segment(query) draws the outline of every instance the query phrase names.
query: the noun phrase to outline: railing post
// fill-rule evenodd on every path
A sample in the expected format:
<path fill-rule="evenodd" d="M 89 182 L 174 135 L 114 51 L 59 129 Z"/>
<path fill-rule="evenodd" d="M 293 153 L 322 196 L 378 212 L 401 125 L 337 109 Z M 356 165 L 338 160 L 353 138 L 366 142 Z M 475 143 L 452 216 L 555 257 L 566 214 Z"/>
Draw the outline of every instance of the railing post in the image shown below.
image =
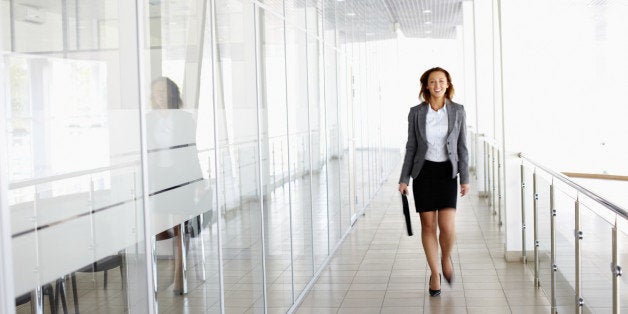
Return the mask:
<path fill-rule="evenodd" d="M 580 242 L 583 238 L 583 233 L 580 229 L 580 211 L 579 200 L 577 196 L 575 203 L 575 210 L 574 214 L 575 218 L 575 234 L 574 232 L 575 239 L 574 244 L 575 242 L 575 303 L 576 301 L 575 312 L 576 314 L 582 313 L 582 309 L 584 302 L 581 293 L 581 242 Z"/>
<path fill-rule="evenodd" d="M 555 196 L 554 185 L 553 180 L 550 186 L 550 219 L 551 223 L 550 230 L 550 237 L 551 245 L 550 243 L 551 250 L 550 254 L 551 268 L 551 296 L 550 294 L 551 312 L 553 313 L 557 313 L 556 294 L 556 277 L 557 267 L 556 262 L 555 239 L 555 221 L 557 212 L 555 208 Z"/>
<path fill-rule="evenodd" d="M 534 282 L 536 288 L 540 287 L 539 270 L 539 249 L 540 243 L 538 235 L 538 203 L 539 197 L 538 192 L 537 179 L 536 168 L 533 173 L 533 192 L 534 196 L 533 209 L 534 246 Z"/>
<path fill-rule="evenodd" d="M 484 154 L 483 152 L 484 163 L 483 167 L 484 175 L 484 189 L 485 187 L 484 195 L 488 200 L 489 191 L 489 187 L 488 170 L 489 172 L 488 165 L 489 165 L 488 158 L 488 153 L 487 144 L 484 140 L 483 145 Z M 488 201 L 489 203 L 489 207 L 490 205 L 490 201 Z"/>
<path fill-rule="evenodd" d="M 523 263 L 527 263 L 526 234 L 526 228 L 525 205 L 525 169 L 523 163 L 520 165 L 521 183 L 521 208 L 522 230 L 522 259 Z"/>
<path fill-rule="evenodd" d="M 493 145 L 491 148 L 491 158 L 492 164 L 491 168 L 492 172 L 492 192 L 491 196 L 493 211 L 493 215 L 496 215 L 495 203 L 496 199 L 496 191 L 495 185 L 496 187 L 495 160 L 495 148 Z"/>
<path fill-rule="evenodd" d="M 31 313 L 39 314 L 43 314 L 43 293 L 42 288 L 41 286 L 37 286 L 34 290 L 31 291 Z"/>
<path fill-rule="evenodd" d="M 619 277 L 622 276 L 622 269 L 619 263 L 619 254 L 618 249 L 619 245 L 618 232 L 618 227 L 617 216 L 612 230 L 612 266 L 611 264 L 612 272 L 612 279 L 613 309 L 613 313 L 617 314 L 620 313 L 620 284 Z"/>
<path fill-rule="evenodd" d="M 497 198 L 498 216 L 499 226 L 502 226 L 502 194 L 502 175 L 501 177 L 502 169 L 501 156 L 501 152 L 498 148 L 497 153 L 497 161 L 498 165 L 497 178 Z"/>

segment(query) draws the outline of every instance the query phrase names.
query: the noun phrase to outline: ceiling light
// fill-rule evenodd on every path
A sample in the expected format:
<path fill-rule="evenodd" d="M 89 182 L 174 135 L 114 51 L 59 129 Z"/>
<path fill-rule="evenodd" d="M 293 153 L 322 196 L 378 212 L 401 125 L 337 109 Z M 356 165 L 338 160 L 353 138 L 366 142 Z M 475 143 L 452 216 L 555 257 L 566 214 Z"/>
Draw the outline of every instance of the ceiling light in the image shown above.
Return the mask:
<path fill-rule="evenodd" d="M 430 14 L 433 12 L 429 9 L 425 9 L 427 10 L 423 10 L 423 14 Z"/>
<path fill-rule="evenodd" d="M 425 34 L 431 34 L 432 31 L 431 30 L 427 30 L 426 29 Z"/>
<path fill-rule="evenodd" d="M 425 25 L 430 25 L 433 23 L 431 21 L 427 21 L 426 20 Z"/>
<path fill-rule="evenodd" d="M 351 17 L 357 15 L 355 13 L 351 12 L 347 13 L 348 14 L 346 15 Z"/>

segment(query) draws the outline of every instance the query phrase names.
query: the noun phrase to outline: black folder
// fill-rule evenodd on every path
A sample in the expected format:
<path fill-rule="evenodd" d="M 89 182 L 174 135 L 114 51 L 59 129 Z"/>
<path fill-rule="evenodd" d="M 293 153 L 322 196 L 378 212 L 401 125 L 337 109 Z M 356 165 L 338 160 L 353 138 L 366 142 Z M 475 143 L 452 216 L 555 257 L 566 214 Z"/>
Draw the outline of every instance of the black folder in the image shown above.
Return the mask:
<path fill-rule="evenodd" d="M 402 194 L 403 212 L 405 219 L 405 220 L 408 236 L 412 236 L 413 235 L 411 222 L 410 217 L 410 213 L 408 200 L 406 194 Z"/>

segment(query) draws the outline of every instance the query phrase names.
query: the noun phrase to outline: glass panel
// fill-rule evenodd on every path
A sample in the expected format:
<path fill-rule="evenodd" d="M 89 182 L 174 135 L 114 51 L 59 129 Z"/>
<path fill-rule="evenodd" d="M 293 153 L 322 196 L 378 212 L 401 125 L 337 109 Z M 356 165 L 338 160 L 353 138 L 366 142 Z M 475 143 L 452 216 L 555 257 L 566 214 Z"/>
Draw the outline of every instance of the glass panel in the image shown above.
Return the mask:
<path fill-rule="evenodd" d="M 539 270 L 540 286 L 548 298 L 551 296 L 551 271 L 552 267 L 551 262 L 551 219 L 550 196 L 550 189 L 551 181 L 541 175 L 537 175 L 537 182 L 539 198 L 538 203 L 538 215 L 539 263 Z M 527 183 L 532 181 L 528 176 L 526 183 L 528 186 L 532 185 Z M 526 200 L 530 200 L 529 196 Z"/>
<path fill-rule="evenodd" d="M 206 10 L 206 20 L 204 24 L 204 30 L 201 72 L 199 86 L 199 96 L 197 116 L 196 142 L 198 151 L 198 156 L 203 178 L 203 182 L 194 194 L 194 199 L 201 214 L 192 219 L 192 235 L 196 235 L 190 242 L 188 250 L 188 285 L 190 297 L 197 297 L 202 300 L 198 305 L 205 312 L 215 313 L 220 311 L 220 285 L 219 262 L 217 194 L 218 180 L 217 170 L 215 166 L 216 154 L 214 127 L 214 116 L 212 58 L 211 31 L 212 25 L 209 13 Z M 210 6 L 208 1 L 205 6 Z M 196 232 L 197 227 L 200 231 Z"/>
<path fill-rule="evenodd" d="M 287 91 L 289 136 L 290 173 L 292 180 L 290 184 L 292 220 L 293 230 L 292 234 L 293 240 L 293 260 L 295 296 L 299 295 L 313 275 L 312 218 L 311 176 L 309 121 L 306 45 L 306 34 L 300 30 L 288 26 L 286 34 Z"/>
<path fill-rule="evenodd" d="M 337 72 L 336 51 L 331 45 L 335 44 L 335 3 L 338 1 L 328 0 L 325 3 L 324 35 L 325 39 L 324 54 L 324 67 L 325 71 L 324 86 L 326 136 L 327 164 L 327 202 L 329 222 L 329 237 L 330 251 L 340 241 L 342 227 L 341 200 L 341 168 L 339 147 L 340 141 L 340 134 L 337 83 Z"/>
<path fill-rule="evenodd" d="M 273 14 L 260 9 L 261 38 L 263 59 L 261 61 L 262 81 L 260 85 L 262 88 L 264 115 L 268 121 L 267 137 L 268 141 L 269 178 L 266 183 L 269 187 L 267 192 L 269 200 L 264 203 L 265 219 L 267 298 L 269 308 L 285 312 L 293 303 L 291 244 L 290 206 L 288 168 L 288 144 L 287 124 L 285 54 L 283 20 Z"/>
<path fill-rule="evenodd" d="M 580 208 L 580 229 L 583 233 L 583 238 L 581 242 L 581 295 L 584 300 L 584 311 L 592 313 L 611 313 L 612 299 L 612 282 L 612 276 L 608 266 L 612 263 L 612 225 L 596 213 L 607 211 L 604 207 L 594 204 L 590 208 L 581 201 Z"/>
<path fill-rule="evenodd" d="M 326 129 L 324 83 L 325 76 L 324 71 L 324 56 L 323 43 L 316 39 L 320 35 L 318 27 L 321 17 L 320 7 L 313 7 L 323 5 L 319 2 L 308 3 L 308 40 L 307 45 L 308 71 L 309 121 L 311 132 L 312 190 L 313 212 L 313 230 L 315 265 L 320 265 L 328 254 L 328 238 L 327 185 Z"/>
<path fill-rule="evenodd" d="M 295 26 L 302 29 L 305 29 L 305 20 L 306 22 L 305 13 L 305 8 L 306 0 L 285 0 L 285 12 L 286 22 L 292 26 Z"/>
<path fill-rule="evenodd" d="M 557 184 L 555 191 L 555 203 L 557 212 L 556 217 L 556 229 L 555 233 L 556 237 L 556 263 L 557 267 L 556 276 L 556 301 L 560 312 L 573 312 L 575 308 L 575 246 L 574 242 L 575 218 L 574 214 L 575 202 L 575 198 L 570 195 L 570 190 L 562 184 Z"/>
<path fill-rule="evenodd" d="M 137 69 L 135 4 L 115 1 L 83 1 L 84 10 L 76 11 L 73 2 L 50 1 L 31 3 L 0 1 L 1 16 L 9 18 L 15 27 L 10 33 L 4 31 L 5 43 L 14 42 L 13 53 L 3 51 L 4 74 L 7 94 L 2 125 L 6 127 L 7 147 L 2 147 L 8 158 L 8 203 L 10 207 L 14 273 L 17 312 L 28 311 L 32 305 L 31 292 L 39 286 L 43 291 L 45 304 L 55 303 L 53 291 L 64 297 L 71 312 L 141 312 L 149 307 L 146 291 L 150 290 L 147 269 L 144 212 L 140 159 L 140 130 L 138 73 L 131 71 L 120 73 L 122 66 Z M 108 49 L 79 50 L 74 37 L 62 31 L 78 24 L 95 23 L 100 20 L 112 20 L 111 29 L 117 36 L 110 37 Z M 8 15 L 9 4 L 13 4 L 13 16 Z"/>
<path fill-rule="evenodd" d="M 222 238 L 225 308 L 228 313 L 244 312 L 252 306 L 263 307 L 263 290 L 262 247 L 261 220 L 260 161 L 258 139 L 258 106 L 257 102 L 255 28 L 254 5 L 248 1 L 220 0 L 215 2 L 217 52 L 216 77 L 216 110 L 218 149 L 218 198 L 223 220 Z"/>
<path fill-rule="evenodd" d="M 363 41 L 364 31 L 364 6 L 357 1 L 348 1 L 347 23 L 350 25 L 352 31 L 349 38 L 348 49 L 347 53 L 349 65 L 350 78 L 349 82 L 351 91 L 351 103 L 353 114 L 352 129 L 353 127 L 353 142 L 355 155 L 353 159 L 355 163 L 354 182 L 355 180 L 355 195 L 354 200 L 355 206 L 355 210 L 354 214 L 363 212 L 368 192 L 368 157 L 365 150 L 366 146 L 366 135 L 364 135 L 367 109 L 364 93 L 364 88 L 365 78 L 363 74 L 363 65 L 360 63 L 363 61 L 364 45 Z"/>
<path fill-rule="evenodd" d="M 342 234 L 347 231 L 351 224 L 351 219 L 353 211 L 353 177 L 351 169 L 352 163 L 350 158 L 352 153 L 351 138 L 351 129 L 350 127 L 352 119 L 351 114 L 350 98 L 351 92 L 349 82 L 349 73 L 347 65 L 347 54 L 346 33 L 340 30 L 346 28 L 347 18 L 347 6 L 346 1 L 336 3 L 337 42 L 339 51 L 337 59 L 338 112 L 339 114 L 338 129 L 339 139 L 339 156 L 340 190 L 339 190 L 341 205 L 341 221 L 340 225 Z"/>
<path fill-rule="evenodd" d="M 143 83 L 149 87 L 150 103 L 146 105 L 146 125 L 149 197 L 152 223 L 150 232 L 154 237 L 154 249 L 156 268 L 157 299 L 160 311 L 179 312 L 186 310 L 201 311 L 208 310 L 219 311 L 220 307 L 218 256 L 217 248 L 215 191 L 216 183 L 212 92 L 211 58 L 211 24 L 206 0 L 182 2 L 171 0 L 150 4 L 146 22 L 149 32 L 150 49 L 143 51 L 150 64 L 148 76 L 151 80 Z M 185 303 L 190 298 L 194 298 L 194 304 Z M 208 47 L 201 52 L 200 47 Z"/>
<path fill-rule="evenodd" d="M 628 258 L 628 221 L 622 219 L 618 219 L 618 244 L 617 248 L 620 265 L 623 266 L 624 271 L 624 275 L 618 278 L 619 280 L 619 285 L 618 285 L 620 293 L 619 301 L 620 303 L 620 313 L 624 312 L 628 312 L 628 276 L 625 275 Z"/>

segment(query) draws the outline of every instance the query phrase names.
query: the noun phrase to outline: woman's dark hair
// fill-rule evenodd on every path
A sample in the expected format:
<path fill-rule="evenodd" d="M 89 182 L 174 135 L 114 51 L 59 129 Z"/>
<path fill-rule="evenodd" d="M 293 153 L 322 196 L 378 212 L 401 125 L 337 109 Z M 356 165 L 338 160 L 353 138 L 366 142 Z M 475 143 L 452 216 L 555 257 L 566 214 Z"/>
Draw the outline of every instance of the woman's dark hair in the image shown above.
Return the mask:
<path fill-rule="evenodd" d="M 451 100 L 454 94 L 454 86 L 452 82 L 450 74 L 444 69 L 439 67 L 435 67 L 428 70 L 422 74 L 420 78 L 420 82 L 421 86 L 419 96 L 420 100 L 422 98 L 425 102 L 429 102 L 430 96 L 430 92 L 428 88 L 428 79 L 431 73 L 439 71 L 445 74 L 449 86 L 445 93 L 445 97 L 450 100 Z"/>
<path fill-rule="evenodd" d="M 179 88 L 176 83 L 173 82 L 170 78 L 166 77 L 158 77 L 152 81 L 151 86 L 152 88 L 156 84 L 160 82 L 165 83 L 166 89 L 167 109 L 180 109 L 183 104 L 181 97 Z"/>

